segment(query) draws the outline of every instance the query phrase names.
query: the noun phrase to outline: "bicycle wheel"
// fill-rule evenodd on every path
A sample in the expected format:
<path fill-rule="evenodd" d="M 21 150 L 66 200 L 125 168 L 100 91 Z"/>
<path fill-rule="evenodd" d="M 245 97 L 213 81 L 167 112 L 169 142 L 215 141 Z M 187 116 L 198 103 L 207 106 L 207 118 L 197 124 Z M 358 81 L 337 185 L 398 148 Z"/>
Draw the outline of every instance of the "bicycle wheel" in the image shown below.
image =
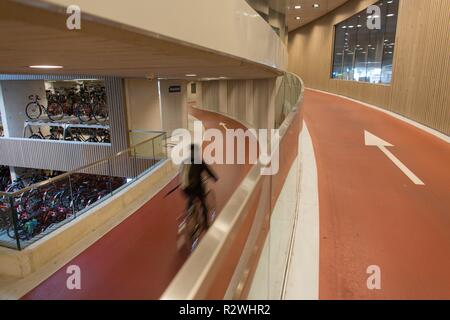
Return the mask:
<path fill-rule="evenodd" d="M 48 118 L 52 121 L 57 121 L 61 120 L 64 116 L 64 112 L 62 107 L 59 103 L 53 102 L 48 104 L 47 113 Z"/>
<path fill-rule="evenodd" d="M 106 122 L 108 119 L 108 110 L 106 106 L 106 105 L 99 104 L 94 107 L 94 109 L 93 116 L 97 122 L 102 123 Z"/>
<path fill-rule="evenodd" d="M 34 120 L 40 118 L 42 111 L 41 106 L 36 102 L 31 102 L 27 104 L 26 109 L 25 111 L 28 118 L 32 120 Z"/>
<path fill-rule="evenodd" d="M 77 110 L 77 116 L 81 122 L 87 122 L 91 120 L 92 118 L 92 109 L 90 105 L 86 104 L 79 104 Z"/>
<path fill-rule="evenodd" d="M 215 193 L 213 190 L 209 190 L 206 196 L 206 203 L 208 210 L 208 219 L 207 224 L 208 222 L 208 227 L 212 225 L 215 220 L 217 215 L 216 208 L 216 200 Z"/>
<path fill-rule="evenodd" d="M 26 240 L 28 239 L 28 235 L 25 229 L 24 223 L 22 221 L 18 221 L 17 224 L 18 238 L 21 240 Z M 12 226 L 11 224 L 10 226 L 7 230 L 7 235 L 12 239 L 16 239 L 16 237 L 13 224 Z"/>
<path fill-rule="evenodd" d="M 46 140 L 60 140 L 59 137 L 58 137 L 53 134 L 48 134 L 50 135 L 47 135 L 43 138 Z"/>

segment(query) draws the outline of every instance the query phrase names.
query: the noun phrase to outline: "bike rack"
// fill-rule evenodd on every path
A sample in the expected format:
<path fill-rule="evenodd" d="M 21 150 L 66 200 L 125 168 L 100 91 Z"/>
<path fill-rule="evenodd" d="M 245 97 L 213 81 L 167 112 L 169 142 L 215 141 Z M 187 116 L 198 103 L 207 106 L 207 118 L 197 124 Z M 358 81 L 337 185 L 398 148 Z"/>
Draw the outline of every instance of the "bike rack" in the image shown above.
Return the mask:
<path fill-rule="evenodd" d="M 71 128 L 80 128 L 100 130 L 102 129 L 105 130 L 110 130 L 110 125 L 92 124 L 67 123 L 44 121 L 33 121 L 25 120 L 24 124 L 23 137 L 23 138 L 27 138 L 26 133 L 27 129 L 30 129 L 30 133 L 32 133 L 30 127 L 34 126 L 38 127 L 45 126 L 54 127 L 58 127 L 63 128 L 63 140 L 65 139 L 67 130 Z"/>

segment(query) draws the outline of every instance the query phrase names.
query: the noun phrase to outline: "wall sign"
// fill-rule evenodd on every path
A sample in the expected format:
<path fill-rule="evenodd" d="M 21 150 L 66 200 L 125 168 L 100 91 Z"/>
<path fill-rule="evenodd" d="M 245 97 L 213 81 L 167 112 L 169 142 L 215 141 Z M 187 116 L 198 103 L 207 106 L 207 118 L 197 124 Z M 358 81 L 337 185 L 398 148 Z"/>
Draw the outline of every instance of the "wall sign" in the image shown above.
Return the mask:
<path fill-rule="evenodd" d="M 181 92 L 181 86 L 179 85 L 175 85 L 173 86 L 169 86 L 169 93 L 177 93 Z"/>

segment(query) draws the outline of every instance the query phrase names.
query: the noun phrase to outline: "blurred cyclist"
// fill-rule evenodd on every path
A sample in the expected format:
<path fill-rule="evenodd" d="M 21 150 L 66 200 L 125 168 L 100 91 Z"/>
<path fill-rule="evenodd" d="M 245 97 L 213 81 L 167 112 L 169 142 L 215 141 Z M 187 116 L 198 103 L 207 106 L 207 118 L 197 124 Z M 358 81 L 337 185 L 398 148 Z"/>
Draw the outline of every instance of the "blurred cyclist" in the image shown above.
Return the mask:
<path fill-rule="evenodd" d="M 202 205 L 206 229 L 209 228 L 208 215 L 208 210 L 205 199 L 206 197 L 203 181 L 203 173 L 205 173 L 217 182 L 218 178 L 211 168 L 201 159 L 199 148 L 196 144 L 190 144 L 190 155 L 181 166 L 181 170 L 180 174 L 181 182 L 180 187 L 188 198 L 187 211 L 191 208 L 197 198 Z"/>

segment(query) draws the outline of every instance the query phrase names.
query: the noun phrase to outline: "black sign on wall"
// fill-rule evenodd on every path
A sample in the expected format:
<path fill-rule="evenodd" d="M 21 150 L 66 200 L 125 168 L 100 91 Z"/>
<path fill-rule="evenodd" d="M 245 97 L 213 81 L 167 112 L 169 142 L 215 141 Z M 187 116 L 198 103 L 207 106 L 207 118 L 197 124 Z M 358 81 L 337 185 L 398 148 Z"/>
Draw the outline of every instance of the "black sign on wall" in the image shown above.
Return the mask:
<path fill-rule="evenodd" d="M 181 86 L 179 85 L 175 85 L 173 86 L 169 86 L 169 93 L 177 93 L 181 92 Z"/>

